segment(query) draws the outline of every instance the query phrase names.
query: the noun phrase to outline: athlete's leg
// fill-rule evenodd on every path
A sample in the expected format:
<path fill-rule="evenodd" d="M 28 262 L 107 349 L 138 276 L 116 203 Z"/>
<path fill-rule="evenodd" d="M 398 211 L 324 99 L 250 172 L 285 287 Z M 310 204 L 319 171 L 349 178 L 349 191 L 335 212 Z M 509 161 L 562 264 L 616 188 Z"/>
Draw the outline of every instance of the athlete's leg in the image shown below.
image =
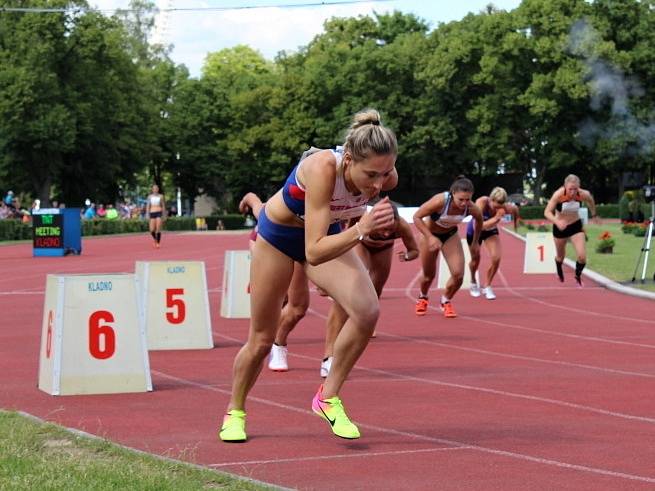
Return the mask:
<path fill-rule="evenodd" d="M 368 267 L 370 276 L 378 297 L 380 297 L 383 289 L 389 277 L 394 251 L 394 247 L 386 247 L 388 248 L 376 251 L 369 251 L 369 263 Z"/>
<path fill-rule="evenodd" d="M 450 272 L 450 277 L 447 282 L 445 288 L 444 295 L 447 300 L 451 300 L 459 289 L 463 282 L 465 263 L 465 258 L 459 235 L 455 234 L 448 239 L 442 246 L 443 255 Z"/>
<path fill-rule="evenodd" d="M 288 335 L 305 315 L 309 305 L 309 293 L 308 280 L 303 267 L 300 263 L 295 262 L 292 278 L 288 291 L 288 301 L 282 310 L 275 339 L 275 344 L 282 346 L 286 345 Z"/>
<path fill-rule="evenodd" d="M 575 277 L 578 284 L 582 284 L 581 280 L 581 276 L 582 272 L 586 265 L 586 243 L 585 236 L 584 232 L 580 232 L 575 234 L 570 238 L 574 248 L 576 252 L 576 262 Z"/>
<path fill-rule="evenodd" d="M 480 251 L 480 247 L 475 255 L 470 249 L 471 241 L 470 243 L 471 238 L 467 237 L 467 241 L 469 241 L 469 249 L 471 258 L 468 265 L 471 277 L 471 282 L 476 284 L 476 277 L 480 263 L 481 258 Z"/>
<path fill-rule="evenodd" d="M 420 296 L 424 298 L 428 297 L 429 289 L 436 275 L 436 262 L 438 257 L 439 249 L 432 251 L 428 250 L 427 242 L 422 235 L 419 240 L 419 255 L 422 268 L 421 275 L 419 279 L 419 284 Z"/>
<path fill-rule="evenodd" d="M 502 247 L 499 235 L 492 235 L 485 240 L 484 242 L 490 258 L 490 264 L 486 273 L 486 281 L 485 286 L 491 286 L 493 279 L 499 268 L 502 254 Z"/>
<path fill-rule="evenodd" d="M 564 282 L 563 267 L 562 265 L 564 260 L 566 244 L 568 240 L 567 238 L 560 238 L 554 237 L 555 252 L 556 254 L 555 260 L 557 272 L 560 282 Z"/>
<path fill-rule="evenodd" d="M 245 410 L 245 401 L 248 393 L 254 384 L 261 370 L 264 358 L 268 355 L 273 341 L 281 310 L 283 300 L 292 277 L 294 261 L 269 244 L 260 236 L 255 243 L 251 261 L 250 277 L 251 293 L 251 319 L 248 339 L 235 358 L 233 369 L 232 393 L 228 409 L 238 409 Z"/>
<path fill-rule="evenodd" d="M 306 265 L 306 270 L 309 278 L 327 292 L 345 311 L 348 315 L 348 319 L 336 338 L 334 345 L 334 356 L 332 366 L 323 389 L 323 397 L 327 399 L 337 395 L 347 376 L 365 348 L 374 329 L 379 315 L 379 308 L 378 299 L 369 276 L 364 266 L 354 251 L 350 250 L 337 258 L 317 266 Z"/>
<path fill-rule="evenodd" d="M 324 356 L 324 360 L 334 355 L 334 344 L 341 330 L 348 319 L 348 315 L 344 309 L 335 300 L 331 305 L 326 323 L 326 332 Z"/>

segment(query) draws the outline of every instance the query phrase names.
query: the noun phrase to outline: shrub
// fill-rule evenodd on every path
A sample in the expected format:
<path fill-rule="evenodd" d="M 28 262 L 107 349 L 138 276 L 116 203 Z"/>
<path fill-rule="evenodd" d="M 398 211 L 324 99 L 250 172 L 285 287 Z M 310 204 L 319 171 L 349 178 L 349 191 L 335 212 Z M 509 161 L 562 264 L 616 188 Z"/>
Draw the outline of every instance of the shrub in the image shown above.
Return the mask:
<path fill-rule="evenodd" d="M 598 242 L 596 245 L 596 252 L 603 253 L 611 253 L 615 245 L 615 241 L 612 235 L 609 231 L 605 231 L 598 236 Z"/>

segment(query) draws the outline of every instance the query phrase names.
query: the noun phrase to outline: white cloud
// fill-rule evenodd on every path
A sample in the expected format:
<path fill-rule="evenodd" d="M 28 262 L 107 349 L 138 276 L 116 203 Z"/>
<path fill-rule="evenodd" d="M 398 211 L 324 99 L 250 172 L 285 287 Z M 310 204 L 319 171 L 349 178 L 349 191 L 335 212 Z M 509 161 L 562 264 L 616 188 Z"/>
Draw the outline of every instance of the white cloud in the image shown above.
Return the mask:
<path fill-rule="evenodd" d="M 257 50 L 266 58 L 273 59 L 278 52 L 283 50 L 294 51 L 310 42 L 314 37 L 322 32 L 324 21 L 332 17 L 353 17 L 370 14 L 373 8 L 373 2 L 343 6 L 332 6 L 297 8 L 269 8 L 192 12 L 171 12 L 169 23 L 170 29 L 168 42 L 174 44 L 172 58 L 176 61 L 187 65 L 193 75 L 198 75 L 202 62 L 208 53 L 240 44 L 245 44 Z"/>
<path fill-rule="evenodd" d="M 390 1 L 335 5 L 324 4 L 319 6 L 286 8 L 276 7 L 254 8 L 237 8 L 229 10 L 175 11 L 168 13 L 168 25 L 165 42 L 174 46 L 171 56 L 176 63 L 183 63 L 188 67 L 192 76 L 199 76 L 204 59 L 208 53 L 242 44 L 248 45 L 270 60 L 281 50 L 296 51 L 300 47 L 305 46 L 316 36 L 323 32 L 323 23 L 331 17 L 354 17 L 398 10 L 407 13 L 412 13 L 427 21 L 434 27 L 439 23 L 461 18 L 469 12 L 477 12 L 486 7 L 490 0 L 468 0 L 464 2 L 450 2 L 418 0 Z M 191 0 L 156 0 L 159 8 L 169 7 L 189 9 L 215 7 L 219 5 L 239 5 L 239 2 Z M 90 0 L 101 9 L 127 8 L 130 0 Z M 491 0 L 498 7 L 508 9 L 516 8 L 521 0 Z M 256 0 L 248 4 L 253 5 L 273 4 L 276 0 Z M 288 1 L 278 3 L 287 5 L 292 2 Z"/>

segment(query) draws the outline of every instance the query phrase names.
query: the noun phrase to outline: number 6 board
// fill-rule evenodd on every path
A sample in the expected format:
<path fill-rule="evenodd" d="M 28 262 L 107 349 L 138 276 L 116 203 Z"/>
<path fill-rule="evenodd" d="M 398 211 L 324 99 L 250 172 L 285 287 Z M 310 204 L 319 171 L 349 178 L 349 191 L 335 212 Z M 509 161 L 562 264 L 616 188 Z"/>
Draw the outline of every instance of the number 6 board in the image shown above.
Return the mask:
<path fill-rule="evenodd" d="M 39 389 L 53 395 L 125 393 L 151 391 L 152 387 L 144 329 L 138 314 L 135 278 L 133 274 L 102 274 L 56 275 L 51 274 L 47 276 L 39 361 Z"/>

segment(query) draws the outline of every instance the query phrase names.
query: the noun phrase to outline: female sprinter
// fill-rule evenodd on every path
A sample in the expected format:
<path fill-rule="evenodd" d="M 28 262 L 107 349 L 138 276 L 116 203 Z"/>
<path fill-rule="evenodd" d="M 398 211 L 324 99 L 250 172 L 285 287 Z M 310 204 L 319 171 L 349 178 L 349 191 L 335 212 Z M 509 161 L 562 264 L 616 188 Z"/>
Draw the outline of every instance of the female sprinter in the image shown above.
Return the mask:
<path fill-rule="evenodd" d="M 310 302 L 308 280 L 302 263 L 295 262 L 292 278 L 287 293 L 287 297 L 282 310 L 275 336 L 274 342 L 271 348 L 268 364 L 269 369 L 276 372 L 284 372 L 289 370 L 288 359 L 287 337 L 305 315 L 309 307 Z M 239 211 L 244 214 L 250 209 L 255 219 L 259 220 L 260 212 L 264 205 L 261 200 L 255 193 L 249 192 L 242 199 L 239 205 Z M 253 250 L 257 234 L 256 226 L 251 233 L 249 250 Z"/>
<path fill-rule="evenodd" d="M 154 241 L 153 246 L 158 249 L 160 247 L 162 222 L 165 218 L 165 205 L 164 196 L 159 191 L 159 187 L 157 184 L 153 184 L 151 191 L 147 198 L 146 212 L 149 218 L 149 229 Z"/>
<path fill-rule="evenodd" d="M 436 260 L 441 250 L 450 271 L 450 277 L 447 282 L 444 293 L 441 297 L 440 306 L 445 318 L 455 318 L 457 315 L 452 305 L 451 301 L 463 282 L 465 262 L 463 249 L 458 233 L 458 226 L 469 213 L 475 221 L 475 229 L 471 248 L 472 254 L 479 254 L 479 237 L 483 222 L 480 210 L 471 200 L 474 190 L 472 182 L 461 175 L 452 184 L 449 191 L 437 194 L 421 205 L 414 215 L 414 224 L 423 236 L 419 246 L 422 268 L 420 283 L 420 293 L 415 308 L 416 315 L 422 316 L 426 314 L 428 306 L 428 292 L 436 273 Z"/>
<path fill-rule="evenodd" d="M 407 222 L 399 216 L 397 207 L 393 204 L 394 216 L 394 224 L 387 229 L 365 237 L 360 243 L 355 246 L 355 250 L 369 272 L 370 277 L 378 297 L 380 297 L 389 275 L 393 257 L 393 250 L 396 239 L 401 239 L 405 247 L 405 251 L 398 251 L 397 255 L 400 262 L 411 261 L 419 257 L 419 250 L 412 230 Z M 333 303 L 328 315 L 324 358 L 321 364 L 320 374 L 324 379 L 328 375 L 332 362 L 334 342 L 347 319 L 347 314 L 337 303 Z M 375 333 L 371 336 L 375 338 Z"/>
<path fill-rule="evenodd" d="M 382 125 L 377 110 L 366 110 L 356 114 L 347 134 L 343 148 L 316 152 L 299 163 L 292 171 L 282 189 L 269 199 L 259 217 L 258 234 L 251 261 L 251 321 L 248 339 L 237 355 L 234 362 L 232 393 L 219 435 L 224 442 L 246 441 L 245 406 L 247 394 L 253 386 L 274 340 L 283 301 L 291 280 L 295 260 L 304 264 L 308 278 L 322 288 L 348 312 L 349 319 L 335 342 L 334 359 L 330 374 L 312 400 L 312 410 L 328 422 L 334 434 L 343 438 L 360 438 L 359 429 L 349 420 L 338 394 L 348 374 L 364 350 L 373 331 L 379 314 L 377 295 L 365 267 L 352 249 L 363 237 L 387 228 L 393 223 L 393 211 L 387 198 L 380 201 L 352 228 L 342 231 L 338 222 L 362 215 L 367 202 L 382 191 L 396 187 L 398 178 L 395 166 L 397 143 L 394 133 Z"/>
<path fill-rule="evenodd" d="M 580 206 L 583 202 L 588 205 L 591 219 L 595 217 L 596 209 L 593 197 L 589 191 L 580 188 L 580 180 L 576 175 L 570 174 L 565 178 L 564 185 L 554 192 L 547 205 L 544 212 L 544 217 L 553 223 L 553 234 L 556 251 L 555 259 L 558 277 L 560 282 L 564 282 L 563 265 L 566 243 L 571 240 L 577 255 L 575 273 L 575 279 L 578 286 L 582 286 L 581 274 L 586 264 L 586 248 L 585 237 L 579 212 Z"/>
<path fill-rule="evenodd" d="M 470 295 L 477 298 L 482 294 L 489 300 L 494 300 L 496 296 L 491 287 L 492 281 L 499 267 L 502 251 L 498 225 L 505 215 L 512 215 L 515 232 L 517 230 L 519 216 L 518 209 L 514 204 L 507 202 L 507 193 L 503 187 L 494 187 L 489 196 L 480 196 L 475 203 L 482 213 L 483 221 L 482 229 L 478 240 L 479 246 L 484 242 L 490 257 L 490 264 L 486 273 L 486 286 L 480 288 L 476 281 L 476 277 L 480 261 L 479 249 L 476 255 L 471 249 L 471 259 L 469 263 L 471 278 Z M 473 242 L 474 226 L 472 220 L 467 226 L 467 240 L 470 250 Z"/>

